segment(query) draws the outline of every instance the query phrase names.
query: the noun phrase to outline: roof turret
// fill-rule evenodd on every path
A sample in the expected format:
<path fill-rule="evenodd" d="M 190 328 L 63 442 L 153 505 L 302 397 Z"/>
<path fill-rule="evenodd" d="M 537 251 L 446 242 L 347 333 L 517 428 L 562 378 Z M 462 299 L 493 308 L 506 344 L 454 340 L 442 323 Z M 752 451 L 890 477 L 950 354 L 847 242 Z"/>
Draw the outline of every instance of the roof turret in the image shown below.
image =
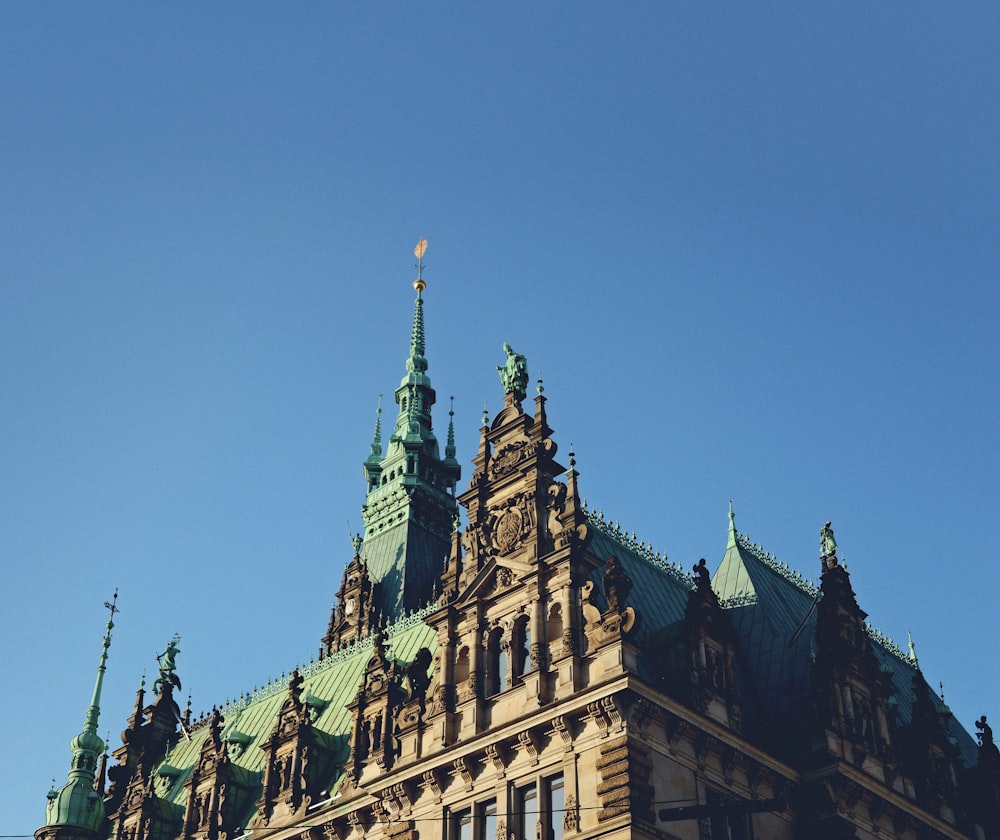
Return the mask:
<path fill-rule="evenodd" d="M 99 758 L 106 746 L 97 733 L 101 694 L 113 626 L 113 617 L 117 611 L 117 589 L 112 600 L 104 603 L 110 612 L 107 624 L 92 697 L 86 715 L 82 731 L 71 740 L 72 760 L 66 784 L 57 791 L 49 791 L 46 812 L 46 823 L 39 833 L 58 826 L 70 826 L 97 833 L 101 827 L 105 814 L 95 775 Z"/>

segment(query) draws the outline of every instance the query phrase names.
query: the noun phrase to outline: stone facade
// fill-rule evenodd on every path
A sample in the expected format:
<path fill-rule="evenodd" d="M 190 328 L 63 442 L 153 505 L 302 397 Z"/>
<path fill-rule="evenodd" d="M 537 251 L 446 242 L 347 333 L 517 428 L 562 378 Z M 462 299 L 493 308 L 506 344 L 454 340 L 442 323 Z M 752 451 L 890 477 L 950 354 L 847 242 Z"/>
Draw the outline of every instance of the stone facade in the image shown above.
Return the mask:
<path fill-rule="evenodd" d="M 573 453 L 561 464 L 542 393 L 527 402 L 524 360 L 508 348 L 504 408 L 483 426 L 469 486 L 457 495 L 452 429 L 444 460 L 429 427 L 433 392 L 426 374 L 420 287 L 407 375 L 397 394 L 400 416 L 388 456 L 382 457 L 379 425 L 367 467 L 372 532 L 356 542 L 316 661 L 276 691 L 256 692 L 196 722 L 176 708 L 168 678 L 148 706 L 141 690 L 110 771 L 102 761 L 93 785 L 107 816 L 99 828 L 81 826 L 52 809 L 36 840 L 233 840 L 239 837 L 308 840 L 567 840 L 575 838 L 897 838 L 1000 838 L 1000 759 L 984 717 L 978 746 L 929 689 L 914 661 L 869 631 L 843 565 L 824 554 L 821 589 L 815 591 L 731 531 L 726 556 L 713 581 L 703 560 L 690 575 L 583 507 Z M 406 551 L 425 552 L 430 545 L 439 573 L 407 576 Z M 413 529 L 392 536 L 404 554 L 382 563 L 375 550 L 389 539 L 385 522 Z M 467 525 L 443 541 L 440 527 L 461 505 Z"/>

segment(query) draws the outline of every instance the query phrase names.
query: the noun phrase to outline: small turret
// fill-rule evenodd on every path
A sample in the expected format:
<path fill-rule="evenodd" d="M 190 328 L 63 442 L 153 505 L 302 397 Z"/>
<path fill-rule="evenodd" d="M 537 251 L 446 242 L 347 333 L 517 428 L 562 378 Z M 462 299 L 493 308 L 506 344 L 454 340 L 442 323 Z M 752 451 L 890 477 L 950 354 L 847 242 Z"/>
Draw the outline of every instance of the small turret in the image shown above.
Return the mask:
<path fill-rule="evenodd" d="M 105 744 L 97 733 L 102 688 L 110 644 L 117 599 L 117 589 L 112 600 L 104 604 L 110 610 L 94 688 L 82 731 L 70 741 L 72 757 L 67 783 L 58 790 L 51 790 L 47 797 L 46 824 L 35 833 L 36 840 L 59 840 L 64 837 L 95 838 L 99 836 L 105 815 L 102 799 L 98 789 L 103 787 L 103 780 L 95 777 L 99 759 L 105 749 Z"/>

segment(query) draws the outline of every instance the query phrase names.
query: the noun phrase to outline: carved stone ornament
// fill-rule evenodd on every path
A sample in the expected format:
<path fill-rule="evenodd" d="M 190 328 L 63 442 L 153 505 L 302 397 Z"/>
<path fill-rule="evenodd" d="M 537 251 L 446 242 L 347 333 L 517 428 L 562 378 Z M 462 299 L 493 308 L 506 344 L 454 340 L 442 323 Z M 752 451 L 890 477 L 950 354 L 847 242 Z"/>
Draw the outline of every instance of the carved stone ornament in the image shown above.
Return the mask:
<path fill-rule="evenodd" d="M 520 510 L 516 507 L 512 507 L 502 514 L 497 523 L 494 533 L 494 541 L 498 549 L 504 553 L 510 552 L 517 544 L 520 539 L 523 530 L 524 518 Z"/>
<path fill-rule="evenodd" d="M 531 451 L 526 440 L 518 440 L 503 446 L 493 457 L 490 462 L 489 469 L 491 478 L 495 480 L 503 477 L 513 472 L 519 464 L 527 458 Z"/>

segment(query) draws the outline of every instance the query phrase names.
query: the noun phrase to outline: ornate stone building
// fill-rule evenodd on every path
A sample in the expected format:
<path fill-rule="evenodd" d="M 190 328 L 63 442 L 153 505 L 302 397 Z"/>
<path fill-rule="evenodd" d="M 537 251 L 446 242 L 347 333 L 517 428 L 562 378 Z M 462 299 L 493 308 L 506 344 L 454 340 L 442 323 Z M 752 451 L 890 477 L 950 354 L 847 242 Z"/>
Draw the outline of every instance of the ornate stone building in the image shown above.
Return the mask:
<path fill-rule="evenodd" d="M 399 414 L 384 450 L 380 415 L 365 470 L 364 537 L 356 538 L 316 661 L 273 688 L 255 691 L 195 722 L 177 705 L 176 644 L 166 650 L 150 699 L 141 687 L 119 745 L 108 754 L 97 732 L 101 682 L 113 622 L 108 622 L 97 683 L 83 732 L 74 739 L 68 783 L 51 793 L 38 840 L 362 840 L 585 840 L 589 838 L 1000 838 L 1000 757 L 984 716 L 976 743 L 929 688 L 914 658 L 868 628 L 828 525 L 823 528 L 818 589 L 739 534 L 731 510 L 725 555 L 713 575 L 704 560 L 690 572 L 675 566 L 583 504 L 573 454 L 560 455 L 541 390 L 529 400 L 527 362 L 509 347 L 501 375 L 505 406 L 482 426 L 471 477 L 462 491 L 451 423 L 442 457 L 430 418 L 435 399 L 424 354 L 423 281 L 418 278 L 409 357 L 395 399 Z"/>

